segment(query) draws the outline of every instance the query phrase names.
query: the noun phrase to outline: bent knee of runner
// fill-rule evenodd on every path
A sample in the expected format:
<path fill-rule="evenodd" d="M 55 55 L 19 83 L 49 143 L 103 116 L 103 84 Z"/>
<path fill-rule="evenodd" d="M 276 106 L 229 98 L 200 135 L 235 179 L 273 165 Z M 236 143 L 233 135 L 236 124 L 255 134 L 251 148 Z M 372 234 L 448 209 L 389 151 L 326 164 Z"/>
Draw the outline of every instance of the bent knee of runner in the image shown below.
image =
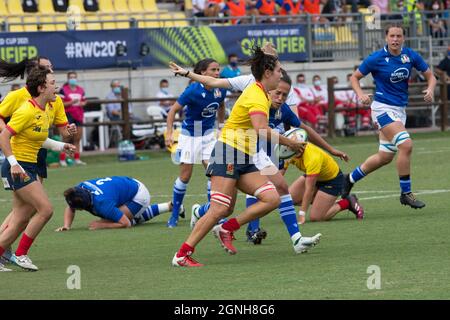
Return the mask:
<path fill-rule="evenodd" d="M 391 141 L 392 144 L 396 146 L 397 149 L 401 149 L 403 151 L 412 151 L 412 141 L 408 132 L 406 131 L 401 131 L 394 135 L 393 139 Z"/>
<path fill-rule="evenodd" d="M 232 201 L 232 197 L 226 194 L 212 190 L 210 194 L 211 194 L 211 205 L 209 211 L 208 209 L 208 214 L 210 214 L 214 216 L 219 219 L 224 218 L 230 215 L 231 214 L 233 209 L 231 205 Z"/>
<path fill-rule="evenodd" d="M 260 187 L 255 191 L 254 196 L 257 198 L 262 202 L 266 204 L 271 208 L 269 209 L 274 209 L 278 207 L 280 203 L 280 197 L 277 190 L 272 182 L 268 181 Z"/>

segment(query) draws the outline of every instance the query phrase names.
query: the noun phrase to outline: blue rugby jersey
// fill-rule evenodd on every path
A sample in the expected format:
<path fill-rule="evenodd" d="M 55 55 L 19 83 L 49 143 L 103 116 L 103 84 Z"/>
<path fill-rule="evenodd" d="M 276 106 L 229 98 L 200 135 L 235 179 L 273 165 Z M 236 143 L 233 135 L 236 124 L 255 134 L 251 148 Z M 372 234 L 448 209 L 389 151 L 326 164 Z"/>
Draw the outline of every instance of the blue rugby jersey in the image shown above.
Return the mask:
<path fill-rule="evenodd" d="M 91 213 L 99 217 L 117 222 L 120 220 L 123 214 L 118 208 L 124 204 L 132 200 L 138 192 L 139 185 L 133 178 L 122 176 L 113 176 L 111 177 L 97 178 L 81 182 L 78 186 L 90 191 L 93 196 L 93 208 Z"/>
<path fill-rule="evenodd" d="M 213 88 L 212 90 L 207 90 L 202 83 L 193 83 L 186 88 L 177 101 L 182 107 L 185 114 L 185 118 L 182 124 L 182 131 L 187 130 L 190 136 L 197 136 L 204 135 L 206 131 L 210 130 L 214 127 L 216 118 L 217 110 L 226 97 L 226 89 Z M 194 132 L 196 127 L 201 128 L 201 132 Z"/>
<path fill-rule="evenodd" d="M 410 48 L 402 47 L 400 55 L 396 56 L 389 53 L 387 45 L 380 50 L 373 53 L 362 62 L 358 69 L 364 75 L 371 73 L 375 81 L 376 89 L 374 99 L 376 101 L 393 106 L 406 107 L 408 103 L 408 81 L 413 67 L 419 71 L 424 72 L 429 68 L 427 64 L 420 55 Z"/>

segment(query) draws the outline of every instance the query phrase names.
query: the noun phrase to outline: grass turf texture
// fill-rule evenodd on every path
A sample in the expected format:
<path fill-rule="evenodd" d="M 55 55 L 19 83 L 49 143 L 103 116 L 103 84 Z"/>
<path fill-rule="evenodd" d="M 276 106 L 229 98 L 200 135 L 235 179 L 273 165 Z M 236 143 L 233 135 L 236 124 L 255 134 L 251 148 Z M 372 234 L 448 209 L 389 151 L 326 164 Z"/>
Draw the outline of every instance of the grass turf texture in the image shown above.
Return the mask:
<path fill-rule="evenodd" d="M 114 155 L 86 157 L 87 166 L 50 169 L 45 187 L 55 208 L 54 215 L 34 244 L 29 254 L 41 271 L 31 273 L 13 266 L 14 272 L 0 273 L 0 299 L 258 299 L 448 299 L 450 290 L 449 256 L 450 200 L 450 133 L 413 134 L 414 148 L 412 162 L 412 187 L 415 192 L 423 192 L 418 197 L 428 205 L 422 210 L 414 210 L 400 205 L 398 180 L 394 163 L 382 168 L 357 184 L 354 188 L 366 210 L 366 218 L 358 222 L 350 212 L 339 213 L 332 222 L 308 223 L 301 228 L 304 235 L 323 234 L 322 242 L 308 254 L 296 255 L 277 211 L 272 212 L 262 220 L 262 227 L 268 231 L 268 237 L 262 245 L 256 246 L 245 241 L 245 226 L 236 233 L 238 255 L 228 256 L 210 233 L 199 245 L 194 257 L 207 265 L 203 268 L 185 269 L 174 268 L 170 265 L 172 257 L 189 233 L 190 206 L 196 202 L 203 203 L 206 198 L 206 180 L 201 167 L 196 167 L 185 198 L 187 217 L 173 230 L 165 226 L 170 214 L 164 214 L 141 226 L 124 230 L 108 230 L 88 231 L 87 226 L 95 217 L 83 212 L 78 212 L 71 231 L 60 233 L 52 231 L 63 224 L 63 211 L 65 204 L 61 192 L 84 179 L 114 175 L 128 175 L 137 178 L 146 184 L 152 196 L 152 203 L 170 201 L 173 183 L 178 173 L 178 167 L 172 164 L 167 153 L 149 153 L 150 160 L 119 163 Z M 375 136 L 339 139 L 330 141 L 353 158 L 349 163 L 339 162 L 344 172 L 348 172 L 378 149 Z M 66 284 L 68 277 L 67 268 L 72 265 L 79 266 L 81 271 L 81 290 L 68 290 Z M 380 266 L 381 273 L 381 290 L 369 290 L 367 268 L 372 265 Z M 4 219 L 11 207 L 11 193 L 1 190 L 0 195 L 1 210 L 0 218 Z M 287 174 L 288 182 L 292 181 L 301 173 L 292 167 Z M 239 196 L 235 212 L 240 212 L 246 203 L 243 194 Z"/>

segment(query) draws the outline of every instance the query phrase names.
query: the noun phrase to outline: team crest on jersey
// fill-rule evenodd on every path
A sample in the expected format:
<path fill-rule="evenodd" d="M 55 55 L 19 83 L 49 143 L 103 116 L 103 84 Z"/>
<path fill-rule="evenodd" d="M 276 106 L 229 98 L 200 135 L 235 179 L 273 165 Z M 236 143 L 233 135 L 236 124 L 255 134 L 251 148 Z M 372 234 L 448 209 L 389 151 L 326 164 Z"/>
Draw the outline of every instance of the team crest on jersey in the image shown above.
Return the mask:
<path fill-rule="evenodd" d="M 385 60 L 388 64 L 389 62 L 389 57 L 386 57 Z"/>
<path fill-rule="evenodd" d="M 281 110 L 279 108 L 275 113 L 275 119 L 280 120 L 281 120 L 282 116 Z"/>
<path fill-rule="evenodd" d="M 226 174 L 229 175 L 233 175 L 234 173 L 234 164 L 227 164 L 226 170 Z"/>
<path fill-rule="evenodd" d="M 214 93 L 214 98 L 221 98 L 222 96 L 222 94 L 220 90 L 221 89 L 215 88 Z"/>
<path fill-rule="evenodd" d="M 410 62 L 410 58 L 405 54 L 402 54 L 401 56 L 401 60 L 403 64 L 408 63 Z"/>
<path fill-rule="evenodd" d="M 206 95 L 206 94 L 204 91 L 202 94 L 201 94 L 204 99 Z"/>

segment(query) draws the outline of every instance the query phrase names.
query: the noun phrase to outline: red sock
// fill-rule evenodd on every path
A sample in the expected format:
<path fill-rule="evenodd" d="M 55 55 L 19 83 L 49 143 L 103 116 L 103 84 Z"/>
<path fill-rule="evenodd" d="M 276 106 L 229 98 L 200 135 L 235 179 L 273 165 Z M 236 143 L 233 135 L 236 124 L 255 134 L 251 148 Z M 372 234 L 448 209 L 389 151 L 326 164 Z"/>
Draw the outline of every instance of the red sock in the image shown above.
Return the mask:
<path fill-rule="evenodd" d="M 65 152 L 61 152 L 59 157 L 60 161 L 65 161 L 66 159 L 66 153 Z"/>
<path fill-rule="evenodd" d="M 77 160 L 81 159 L 80 158 L 80 153 L 78 152 L 77 151 L 74 155 L 74 159 Z"/>
<path fill-rule="evenodd" d="M 348 199 L 346 199 L 344 198 L 337 202 L 341 209 L 342 210 L 348 209 L 350 204 Z"/>
<path fill-rule="evenodd" d="M 5 249 L 3 249 L 0 245 L 0 258 L 2 256 L 5 251 Z"/>
<path fill-rule="evenodd" d="M 236 218 L 233 218 L 229 220 L 222 224 L 222 228 L 228 231 L 233 232 L 237 231 L 240 227 L 239 223 L 237 222 Z"/>
<path fill-rule="evenodd" d="M 19 243 L 19 245 L 16 251 L 16 256 L 28 255 L 29 248 L 30 248 L 34 240 L 26 235 L 27 234 L 23 233 L 22 237 Z"/>
<path fill-rule="evenodd" d="M 194 247 L 192 247 L 188 244 L 185 242 L 184 242 L 177 253 L 177 257 L 181 257 L 189 255 L 193 255 L 192 254 L 194 251 Z"/>

